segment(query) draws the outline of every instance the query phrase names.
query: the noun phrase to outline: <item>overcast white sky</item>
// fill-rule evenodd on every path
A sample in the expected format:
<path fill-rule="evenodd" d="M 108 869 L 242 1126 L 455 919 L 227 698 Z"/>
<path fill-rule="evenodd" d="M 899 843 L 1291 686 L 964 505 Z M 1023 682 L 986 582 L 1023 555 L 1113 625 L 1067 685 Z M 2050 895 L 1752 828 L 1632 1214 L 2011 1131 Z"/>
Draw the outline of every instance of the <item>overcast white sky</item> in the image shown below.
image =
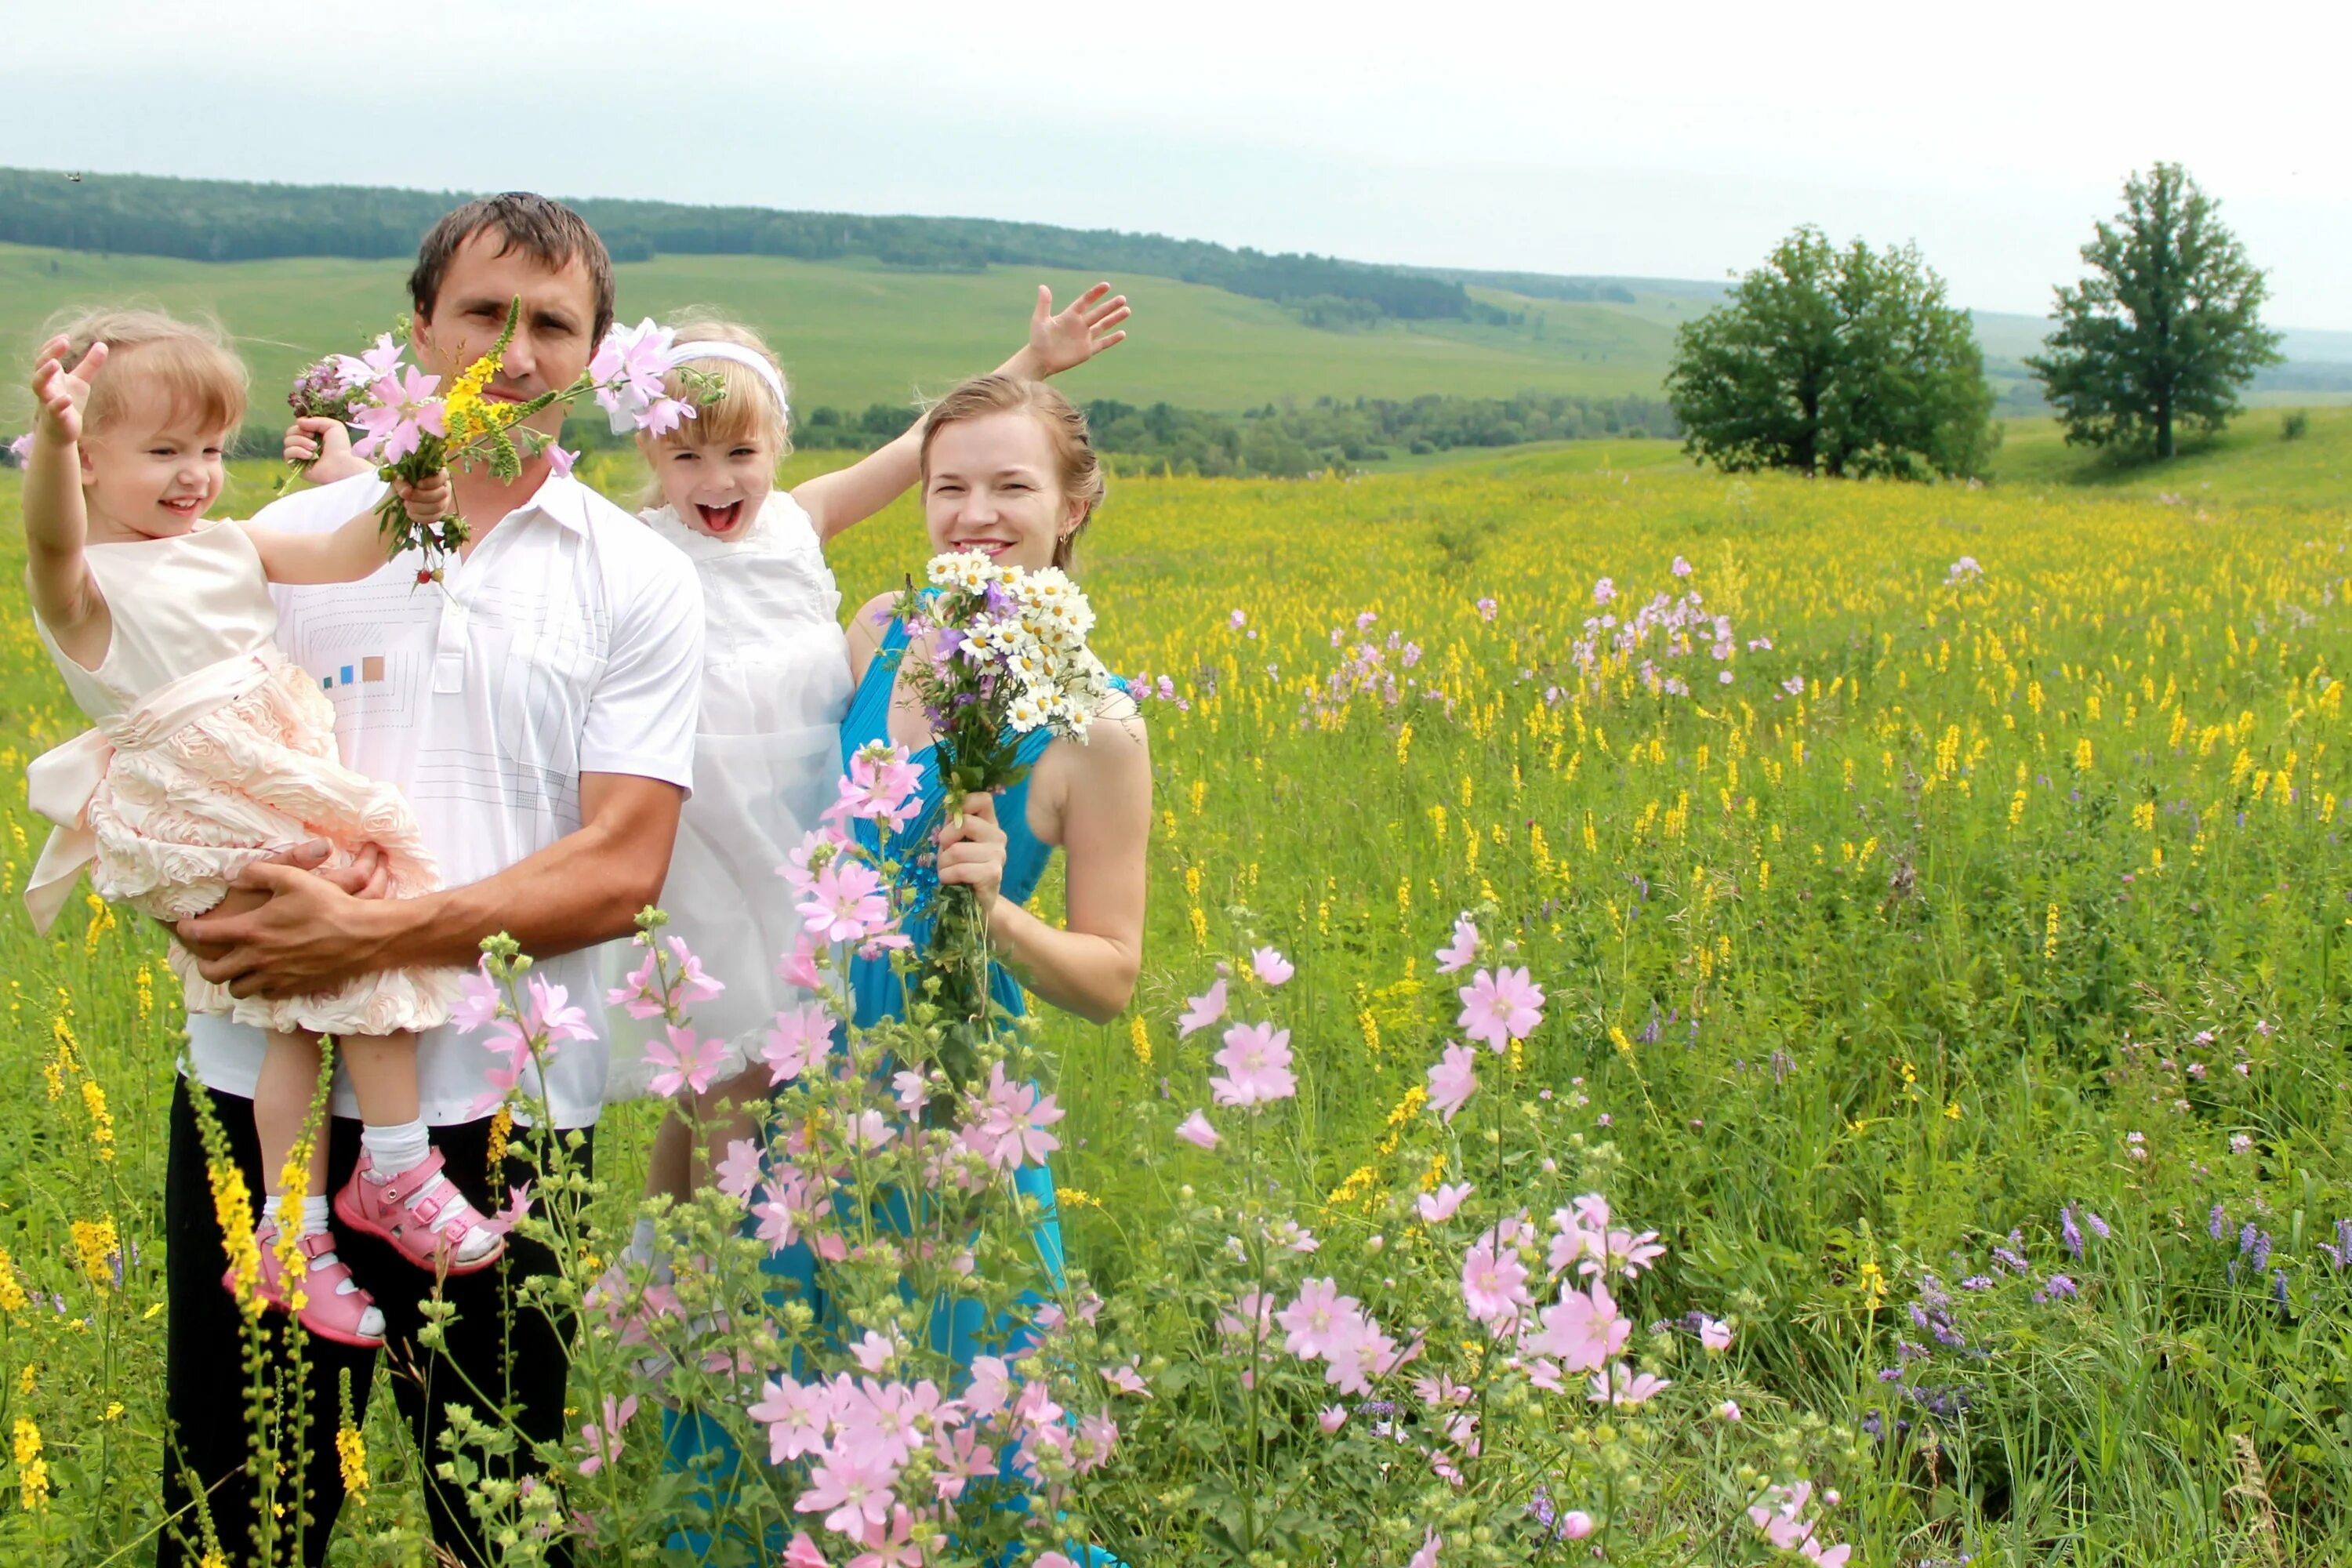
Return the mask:
<path fill-rule="evenodd" d="M 2352 156 L 2345 121 L 2352 7 L 2300 0 L 2236 12 L 2207 4 L 1891 0 L 1597 5 L 1472 0 L 1397 6 L 1204 0 L 1039 9 L 992 0 L 808 5 L 736 0 L 411 0 L 354 9 L 276 0 L 85 0 L 37 8 L 12 0 L 0 12 L 0 163 L 242 178 L 371 183 L 1031 219 L 1426 265 L 1698 278 L 1748 266 L 1800 221 L 1877 242 L 1916 239 L 1965 304 L 2038 314 L 2128 171 L 2161 158 L 2185 162 L 2272 276 L 2273 325 L 2352 330 Z"/>

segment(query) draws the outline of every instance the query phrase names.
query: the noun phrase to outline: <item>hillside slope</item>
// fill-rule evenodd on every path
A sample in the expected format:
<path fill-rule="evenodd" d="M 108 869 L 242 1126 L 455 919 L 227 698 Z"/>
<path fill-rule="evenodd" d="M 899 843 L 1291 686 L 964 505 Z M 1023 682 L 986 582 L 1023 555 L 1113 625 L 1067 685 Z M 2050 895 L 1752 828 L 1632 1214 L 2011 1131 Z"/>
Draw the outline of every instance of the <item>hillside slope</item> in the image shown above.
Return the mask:
<path fill-rule="evenodd" d="M 1680 300 L 1576 303 L 1532 300 L 1478 289 L 1474 296 L 1522 318 L 1513 326 L 1459 321 L 1390 321 L 1343 331 L 1311 328 L 1279 305 L 1200 284 L 1113 276 L 1139 311 L 1131 341 L 1080 377 L 1079 395 L 1229 410 L 1285 399 L 1454 394 L 1500 396 L 1524 391 L 1603 395 L 1656 393 Z M 709 304 L 748 320 L 779 347 L 803 405 L 900 404 L 997 363 L 1022 339 L 1034 285 L 1047 282 L 1066 300 L 1097 275 L 1018 267 L 971 272 L 910 271 L 867 261 L 737 256 L 670 256 L 617 267 L 620 311 L 628 318 Z M 0 245 L 0 343 L 12 360 L 30 348 L 43 323 L 58 310 L 82 302 L 142 298 L 180 311 L 212 311 L 236 334 L 255 372 L 257 402 L 274 399 L 299 365 L 323 353 L 357 347 L 407 309 L 403 262 L 318 258 L 213 263 Z M 24 398 L 0 394 L 0 424 L 22 417 Z"/>

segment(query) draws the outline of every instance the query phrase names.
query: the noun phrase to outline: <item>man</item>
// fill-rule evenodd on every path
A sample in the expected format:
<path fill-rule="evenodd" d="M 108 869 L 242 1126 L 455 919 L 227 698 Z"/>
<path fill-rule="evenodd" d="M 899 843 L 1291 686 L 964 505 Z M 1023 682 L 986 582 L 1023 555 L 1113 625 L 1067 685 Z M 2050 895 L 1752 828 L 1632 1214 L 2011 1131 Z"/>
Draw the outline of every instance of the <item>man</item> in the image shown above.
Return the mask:
<path fill-rule="evenodd" d="M 448 884 L 440 894 L 401 901 L 354 897 L 362 871 L 326 878 L 287 863 L 255 866 L 229 903 L 179 928 L 207 975 L 242 994 L 303 994 L 373 969 L 474 963 L 482 938 L 506 931 L 539 961 L 531 973 L 599 1016 L 591 946 L 629 931 L 635 911 L 658 898 L 690 773 L 702 649 L 700 591 L 686 560 L 596 493 L 532 458 L 511 483 L 479 469 L 453 475 L 456 501 L 472 537 L 439 583 L 421 582 L 415 554 L 357 584 L 279 591 L 279 645 L 328 690 L 345 762 L 403 788 Z M 241 1563 L 263 1528 L 318 1563 L 344 1497 L 334 1441 L 345 1373 L 353 1414 L 365 1409 L 376 1356 L 313 1339 L 309 1348 L 303 1465 L 296 1467 L 290 1422 L 275 1459 L 280 1509 L 264 1509 L 251 1447 L 238 1310 L 227 1291 L 194 1097 L 206 1096 L 253 1193 L 264 1191 L 249 1101 L 264 1051 L 260 1034 L 221 1019 L 195 1017 L 173 1110 L 168 1171 L 167 1535 L 161 1563 L 193 1562 L 210 1540 Z M 520 324 L 488 396 L 520 401 L 577 379 L 613 318 L 613 279 L 605 248 L 580 216 L 542 197 L 512 194 L 468 203 L 425 237 L 411 282 L 415 358 L 445 382 L 489 348 L 519 297 Z M 557 1267 L 547 1248 L 514 1237 L 501 1264 L 436 1288 L 457 1312 L 440 1352 L 417 1342 L 435 1279 L 367 1237 L 342 1234 L 339 1248 L 383 1310 L 398 1406 L 416 1436 L 436 1539 L 461 1563 L 488 1559 L 461 1493 L 432 1479 L 453 1403 L 494 1424 L 506 1406 L 524 1447 L 562 1436 L 568 1327 L 516 1299 L 522 1279 Z M 493 1054 L 446 1026 L 421 1038 L 417 1053 L 420 1102 L 446 1174 L 483 1213 L 497 1211 L 529 1173 L 517 1160 L 491 1168 L 492 1121 L 483 1114 Z M 588 1159 L 607 1066 L 604 1039 L 566 1045 L 544 1073 L 555 1134 L 577 1133 Z M 261 520 L 279 529 L 325 529 L 373 502 L 383 487 L 365 475 L 274 503 Z M 362 1132 L 347 1085 L 337 1085 L 330 1133 L 330 1192 L 351 1176 Z M 556 407 L 534 417 L 551 435 L 562 415 Z M 551 1129 L 517 1133 L 519 1152 Z"/>

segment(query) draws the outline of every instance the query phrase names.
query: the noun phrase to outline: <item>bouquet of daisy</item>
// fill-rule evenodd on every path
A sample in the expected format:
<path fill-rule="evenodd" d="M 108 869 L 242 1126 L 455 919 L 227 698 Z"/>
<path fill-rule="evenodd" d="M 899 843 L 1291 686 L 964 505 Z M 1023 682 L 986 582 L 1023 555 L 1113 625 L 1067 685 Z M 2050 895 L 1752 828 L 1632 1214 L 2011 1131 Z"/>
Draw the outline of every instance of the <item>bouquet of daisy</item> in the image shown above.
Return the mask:
<path fill-rule="evenodd" d="M 1087 643 L 1095 617 L 1083 592 L 1058 568 L 1030 570 L 996 563 L 978 552 L 935 555 L 927 567 L 928 588 L 907 587 L 895 606 L 915 643 L 929 652 L 907 658 L 900 673 L 926 710 L 936 737 L 936 765 L 944 788 L 943 820 L 961 815 L 966 796 L 1016 785 L 1028 773 L 1019 755 L 1022 740 L 1040 729 L 1083 742 L 1112 681 Z M 945 884 L 933 895 L 929 934 L 918 953 L 914 994 L 937 1004 L 968 1047 L 971 1034 L 989 1026 L 986 918 L 970 888 Z M 968 1049 L 950 1048 L 950 1071 Z"/>
<path fill-rule="evenodd" d="M 549 451 L 559 473 L 569 471 L 573 457 L 523 423 L 551 405 L 593 396 L 609 416 L 614 430 L 665 434 L 722 394 L 716 379 L 686 370 L 693 403 L 670 396 L 666 386 L 674 333 L 646 320 L 635 328 L 612 328 L 583 374 L 573 383 L 518 403 L 485 397 L 513 338 L 521 302 L 517 299 L 496 342 L 443 392 L 440 379 L 404 361 L 404 331 L 383 334 L 364 356 L 332 356 L 305 372 L 289 400 L 300 411 L 326 413 L 362 429 L 353 453 L 378 465 L 381 478 L 421 481 L 447 468 L 485 463 L 502 480 L 518 477 L 525 459 Z M 377 510 L 389 556 L 420 548 L 427 557 L 419 582 L 439 578 L 438 558 L 457 550 L 468 534 L 465 520 L 454 513 L 428 524 L 413 521 L 396 495 L 387 495 Z M 304 408 L 305 396 L 333 402 L 333 407 Z"/>

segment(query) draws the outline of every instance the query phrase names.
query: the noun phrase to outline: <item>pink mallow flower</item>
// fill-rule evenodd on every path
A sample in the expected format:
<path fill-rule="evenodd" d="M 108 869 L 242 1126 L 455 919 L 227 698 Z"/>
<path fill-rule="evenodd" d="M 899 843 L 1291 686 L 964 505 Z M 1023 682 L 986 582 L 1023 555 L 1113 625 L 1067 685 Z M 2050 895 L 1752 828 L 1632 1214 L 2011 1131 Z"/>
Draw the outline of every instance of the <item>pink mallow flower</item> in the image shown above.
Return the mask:
<path fill-rule="evenodd" d="M 1557 1358 L 1566 1372 L 1595 1372 L 1626 1345 L 1632 1331 L 1631 1322 L 1620 1315 L 1606 1288 L 1596 1282 L 1586 1292 L 1566 1291 L 1560 1302 L 1544 1309 L 1538 1315 L 1540 1331 L 1527 1338 L 1522 1348 L 1531 1353 Z"/>
<path fill-rule="evenodd" d="M 1480 940 L 1475 924 L 1466 918 L 1457 918 L 1454 926 L 1452 945 L 1436 950 L 1436 973 L 1450 973 L 1467 967 L 1475 960 Z"/>
<path fill-rule="evenodd" d="M 921 810 L 920 773 L 904 746 L 877 742 L 861 748 L 852 758 L 848 773 L 837 782 L 838 797 L 824 815 L 829 822 L 846 817 L 887 824 L 894 828 L 902 827 Z"/>
<path fill-rule="evenodd" d="M 865 1453 L 828 1452 L 820 1457 L 808 1477 L 808 1485 L 794 1504 L 796 1511 L 824 1514 L 825 1527 L 844 1535 L 861 1534 L 866 1524 L 883 1525 L 888 1518 L 895 1473 L 876 1456 Z"/>
<path fill-rule="evenodd" d="M 1058 1138 L 1045 1130 L 1066 1115 L 1051 1095 L 1042 1095 L 1034 1084 L 1013 1082 L 1005 1079 L 1001 1062 L 992 1065 L 991 1080 L 982 1100 L 980 1121 L 966 1132 L 969 1144 L 996 1169 L 1012 1170 L 1030 1163 L 1043 1164 L 1047 1155 L 1060 1147 Z"/>
<path fill-rule="evenodd" d="M 626 976 L 623 984 L 607 990 L 605 1005 L 622 1008 L 631 1018 L 641 1021 L 662 1015 L 667 1010 L 660 985 L 656 955 L 648 948 L 641 963 Z"/>
<path fill-rule="evenodd" d="M 774 1027 L 767 1032 L 761 1058 L 771 1069 L 772 1084 L 781 1085 L 791 1081 L 823 1061 L 831 1047 L 832 1017 L 824 1006 L 814 1002 L 777 1012 Z"/>
<path fill-rule="evenodd" d="M 1222 1136 L 1207 1120 L 1204 1111 L 1196 1109 L 1176 1128 L 1176 1136 L 1202 1149 L 1214 1151 L 1222 1142 Z"/>
<path fill-rule="evenodd" d="M 1441 1223 L 1452 1217 L 1465 1199 L 1475 1190 L 1472 1184 L 1461 1184 L 1450 1185 L 1441 1185 L 1433 1192 L 1421 1194 L 1417 1201 L 1417 1213 L 1425 1223 L 1433 1224 Z"/>
<path fill-rule="evenodd" d="M 666 1038 L 649 1041 L 646 1048 L 646 1060 L 658 1069 L 647 1079 L 647 1087 L 656 1096 L 676 1096 L 683 1088 L 698 1096 L 708 1091 L 726 1057 L 725 1042 L 716 1038 L 699 1038 L 689 1029 L 672 1024 L 666 1028 Z"/>
<path fill-rule="evenodd" d="M 1227 1005 L 1227 982 L 1221 977 L 1202 995 L 1188 999 L 1186 1012 L 1179 1017 L 1179 1038 L 1183 1038 L 1219 1021 L 1224 1016 Z"/>
<path fill-rule="evenodd" d="M 1329 1357 L 1362 1336 L 1363 1323 L 1356 1299 L 1339 1293 L 1332 1279 L 1305 1280 L 1293 1302 L 1275 1314 L 1275 1321 L 1286 1332 L 1285 1350 L 1302 1360 Z"/>
<path fill-rule="evenodd" d="M 634 1394 L 617 1402 L 607 1394 L 603 1400 L 603 1421 L 585 1424 L 581 1429 L 588 1456 L 580 1461 L 579 1470 L 583 1478 L 593 1475 L 605 1465 L 616 1461 L 625 1447 L 619 1432 L 637 1412 L 638 1401 Z"/>
<path fill-rule="evenodd" d="M 1499 1053 L 1513 1040 L 1525 1039 L 1542 1020 L 1545 992 L 1531 981 L 1527 968 L 1505 968 L 1494 973 L 1482 968 L 1458 994 L 1464 1005 L 1456 1023 L 1469 1039 L 1483 1042 Z"/>
<path fill-rule="evenodd" d="M 1504 1331 L 1516 1322 L 1521 1310 L 1531 1302 L 1526 1285 L 1528 1272 L 1513 1249 L 1481 1243 L 1467 1249 L 1460 1279 L 1465 1304 L 1471 1316 L 1493 1331 Z"/>
<path fill-rule="evenodd" d="M 1270 987 L 1279 987 L 1294 975 L 1296 967 L 1275 947 L 1266 946 L 1254 950 L 1251 955 L 1253 969 L 1258 979 Z"/>
<path fill-rule="evenodd" d="M 1475 1054 L 1469 1047 L 1448 1041 L 1440 1061 L 1427 1069 L 1429 1104 L 1440 1113 L 1442 1120 L 1448 1123 L 1475 1091 Z"/>
<path fill-rule="evenodd" d="M 672 1000 L 679 1005 L 685 1006 L 713 998 L 724 992 L 725 984 L 706 973 L 698 957 L 693 953 L 682 937 L 672 935 L 664 938 L 678 967 Z"/>
<path fill-rule="evenodd" d="M 1669 1381 L 1647 1373 L 1638 1373 L 1624 1362 L 1618 1362 L 1603 1372 L 1595 1373 L 1591 1380 L 1591 1391 L 1588 1396 L 1591 1402 L 1630 1408 L 1643 1404 L 1670 1385 Z"/>
<path fill-rule="evenodd" d="M 1442 1534 L 1432 1529 L 1427 1531 L 1423 1543 L 1408 1563 L 1408 1568 L 1438 1568 L 1440 1552 L 1444 1543 Z"/>
<path fill-rule="evenodd" d="M 1269 1023 L 1234 1026 L 1224 1032 L 1224 1047 L 1213 1058 L 1228 1075 L 1210 1079 L 1215 1103 L 1247 1107 L 1288 1098 L 1296 1093 L 1296 1079 L 1291 1069 L 1293 1055 L 1288 1046 L 1289 1030 L 1276 1030 Z"/>
<path fill-rule="evenodd" d="M 863 941 L 887 926 L 891 917 L 881 875 L 861 861 L 837 858 L 815 876 L 808 897 L 795 906 L 804 919 L 808 934 L 818 941 Z"/>
<path fill-rule="evenodd" d="M 372 404 L 354 412 L 353 422 L 366 433 L 353 447 L 353 454 L 372 462 L 392 465 L 419 450 L 424 437 L 444 437 L 446 434 L 443 402 L 436 396 L 439 377 L 425 374 L 414 366 L 403 365 L 396 376 L 387 374 L 369 389 Z"/>

